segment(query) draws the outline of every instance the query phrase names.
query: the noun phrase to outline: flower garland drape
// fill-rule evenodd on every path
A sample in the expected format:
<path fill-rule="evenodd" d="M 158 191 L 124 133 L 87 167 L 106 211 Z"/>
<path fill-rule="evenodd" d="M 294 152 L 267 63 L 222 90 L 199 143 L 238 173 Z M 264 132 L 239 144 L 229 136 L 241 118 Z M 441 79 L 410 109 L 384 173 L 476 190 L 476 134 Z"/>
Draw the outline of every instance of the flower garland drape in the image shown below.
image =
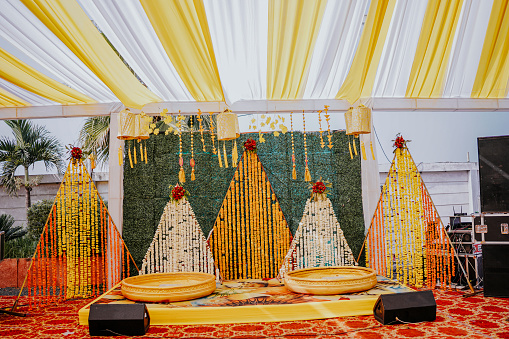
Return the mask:
<path fill-rule="evenodd" d="M 209 246 L 199 225 L 192 208 L 186 197 L 187 191 L 178 185 L 173 188 L 171 198 L 165 207 L 153 239 L 145 256 L 141 267 L 140 274 L 158 273 L 167 272 L 201 272 L 214 274 L 214 260 Z"/>
<path fill-rule="evenodd" d="M 37 246 L 26 279 L 30 305 L 40 305 L 75 298 L 87 298 L 100 295 L 124 278 L 129 276 L 131 256 L 124 243 L 82 160 L 82 151 L 75 146 L 71 151 L 71 160 L 66 171 Z"/>
<path fill-rule="evenodd" d="M 443 288 L 451 285 L 451 277 L 455 275 L 454 252 L 437 211 L 423 182 L 419 172 L 402 137 L 398 135 L 394 144 L 395 154 L 367 235 L 366 260 L 368 266 L 372 267 L 379 274 L 398 281 L 403 284 L 408 284 L 421 287 L 435 288 L 438 283 Z"/>
<path fill-rule="evenodd" d="M 307 200 L 303 215 L 288 252 L 285 257 L 283 264 L 280 270 L 280 277 L 283 278 L 287 272 L 297 269 L 328 266 L 347 266 L 355 264 L 353 254 L 347 242 L 333 209 L 330 199 L 326 196 L 327 186 L 321 181 L 317 181 L 312 187 L 312 196 Z"/>
<path fill-rule="evenodd" d="M 284 257 L 288 250 L 291 237 L 291 233 L 266 174 L 256 153 L 256 141 L 249 139 L 244 144 L 245 150 L 235 172 L 213 228 L 209 241 L 212 247 L 216 264 L 220 271 L 222 277 L 227 280 L 236 279 L 250 279 L 271 278 L 276 276 Z"/>

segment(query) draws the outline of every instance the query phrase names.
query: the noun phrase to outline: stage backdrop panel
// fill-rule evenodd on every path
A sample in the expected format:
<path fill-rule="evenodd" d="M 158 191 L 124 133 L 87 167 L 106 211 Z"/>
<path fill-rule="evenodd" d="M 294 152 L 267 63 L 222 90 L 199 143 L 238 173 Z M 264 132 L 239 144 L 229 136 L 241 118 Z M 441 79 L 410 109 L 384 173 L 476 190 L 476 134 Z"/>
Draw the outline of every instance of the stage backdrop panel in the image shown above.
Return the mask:
<path fill-rule="evenodd" d="M 146 141 L 148 163 L 141 162 L 138 154 L 138 163 L 131 169 L 127 153 L 127 146 L 131 147 L 131 153 L 134 142 L 139 152 L 139 145 L 137 141 L 127 141 L 125 145 L 126 155 L 124 165 L 123 237 L 128 248 L 139 266 L 152 240 L 164 208 L 169 199 L 171 188 L 178 182 L 179 162 L 179 139 L 177 134 L 161 135 L 153 135 Z M 322 179 L 332 182 L 332 189 L 328 195 L 345 236 L 355 256 L 359 253 L 364 236 L 364 227 L 361 180 L 361 161 L 359 156 L 349 157 L 348 138 L 343 131 L 335 131 L 333 135 L 333 148 L 321 148 L 319 133 L 307 133 L 309 167 L 313 182 Z M 257 143 L 258 154 L 279 202 L 292 233 L 296 231 L 304 210 L 305 204 L 310 195 L 308 183 L 304 181 L 304 158 L 303 135 L 300 131 L 294 133 L 297 180 L 292 180 L 292 153 L 290 132 L 276 136 L 264 132 L 265 143 Z M 191 169 L 189 162 L 191 154 L 189 133 L 182 133 L 184 165 L 186 176 L 185 188 L 191 193 L 189 199 L 201 227 L 207 237 L 212 228 L 234 173 L 231 156 L 232 141 L 226 141 L 229 168 L 220 168 L 217 155 L 213 155 L 210 134 L 204 133 L 206 153 L 203 152 L 200 132 L 194 133 L 195 181 L 190 181 Z M 258 140 L 258 133 L 247 133 L 240 136 L 237 140 L 239 160 L 243 152 L 243 142 L 249 138 Z M 223 141 L 218 144 L 216 139 L 215 146 L 223 154 Z"/>

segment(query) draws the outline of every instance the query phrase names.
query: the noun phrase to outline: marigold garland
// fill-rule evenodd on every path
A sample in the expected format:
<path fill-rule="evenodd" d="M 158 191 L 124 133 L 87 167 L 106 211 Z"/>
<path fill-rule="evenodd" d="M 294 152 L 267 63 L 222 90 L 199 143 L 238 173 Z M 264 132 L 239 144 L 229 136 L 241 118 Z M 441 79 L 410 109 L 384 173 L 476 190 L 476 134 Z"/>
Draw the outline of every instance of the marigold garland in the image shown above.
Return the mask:
<path fill-rule="evenodd" d="M 184 119 L 179 110 L 178 118 L 178 125 L 179 145 L 179 164 L 180 168 L 179 173 L 179 182 L 184 183 L 185 183 L 185 174 L 183 166 L 184 164 L 182 152 L 182 120 Z"/>
<path fill-rule="evenodd" d="M 79 150 L 73 149 L 70 161 L 41 235 L 26 278 L 30 306 L 47 304 L 73 298 L 88 298 L 100 295 L 129 274 L 128 262 L 132 259 L 121 238 L 85 166 Z"/>
<path fill-rule="evenodd" d="M 306 135 L 305 118 L 305 114 L 303 110 L 303 132 L 304 140 L 305 160 L 305 181 L 307 182 L 311 181 L 311 176 L 310 171 L 308 165 L 308 157 L 307 146 Z"/>
<path fill-rule="evenodd" d="M 375 269 L 377 273 L 406 284 L 422 287 L 434 288 L 439 284 L 441 288 L 451 287 L 451 278 L 455 273 L 454 252 L 437 211 L 423 182 L 419 172 L 406 146 L 406 142 L 399 134 L 395 141 L 395 154 L 366 238 L 366 251 L 367 265 Z"/>
<path fill-rule="evenodd" d="M 271 278 L 275 276 L 283 259 L 283 253 L 288 252 L 291 234 L 263 168 L 256 153 L 256 141 L 249 139 L 244 144 L 245 150 L 238 165 L 218 215 L 209 239 L 219 271 L 224 279 L 250 279 Z"/>
<path fill-rule="evenodd" d="M 292 152 L 292 179 L 295 180 L 297 179 L 296 171 L 295 156 L 294 134 L 293 125 L 293 112 L 290 112 L 291 130 L 291 134 Z"/>

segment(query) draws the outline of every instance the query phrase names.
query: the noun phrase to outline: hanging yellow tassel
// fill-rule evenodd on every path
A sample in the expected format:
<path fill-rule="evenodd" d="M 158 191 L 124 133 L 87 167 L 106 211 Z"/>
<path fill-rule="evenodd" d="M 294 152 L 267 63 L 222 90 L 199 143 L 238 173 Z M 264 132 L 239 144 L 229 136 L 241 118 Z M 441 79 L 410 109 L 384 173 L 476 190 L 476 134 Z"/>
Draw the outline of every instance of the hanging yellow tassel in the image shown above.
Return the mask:
<path fill-rule="evenodd" d="M 353 139 L 353 147 L 355 155 L 357 156 L 358 154 L 355 141 L 355 136 Z"/>
<path fill-rule="evenodd" d="M 352 148 L 351 145 L 350 140 L 348 141 L 349 145 L 349 152 L 350 154 L 352 160 L 353 158 Z"/>
<path fill-rule="evenodd" d="M 222 169 L 223 166 L 221 156 L 220 148 L 218 145 L 218 149 L 219 151 L 217 153 L 218 157 L 219 165 Z"/>
<path fill-rule="evenodd" d="M 137 159 L 136 146 L 133 140 L 133 144 L 134 158 L 134 164 L 137 164 Z"/>
<path fill-rule="evenodd" d="M 91 168 L 92 170 L 96 168 L 95 157 L 92 153 L 90 156 L 90 162 Z"/>
<path fill-rule="evenodd" d="M 238 160 L 238 153 L 236 140 L 234 140 L 234 145 L 232 151 L 232 166 L 235 167 L 237 166 Z"/>
<path fill-rule="evenodd" d="M 138 142 L 140 145 L 139 144 L 140 148 L 140 152 L 141 162 L 143 162 L 144 161 L 143 146 L 140 141 L 139 139 Z"/>
<path fill-rule="evenodd" d="M 181 167 L 179 173 L 179 182 L 181 183 L 185 183 L 185 173 L 183 167 Z"/>
<path fill-rule="evenodd" d="M 373 161 L 374 159 L 375 161 L 375 157 L 373 148 L 372 141 L 370 141 L 370 147 Z"/>
<path fill-rule="evenodd" d="M 365 146 L 363 141 L 361 141 L 361 153 L 364 160 L 367 160 L 365 148 Z"/>
<path fill-rule="evenodd" d="M 230 167 L 228 165 L 227 155 L 225 145 L 225 141 L 223 141 L 223 153 L 225 165 L 225 169 L 226 168 Z"/>
<path fill-rule="evenodd" d="M 123 157 L 122 146 L 119 146 L 118 151 L 118 158 L 119 166 L 122 166 L 123 162 Z"/>
<path fill-rule="evenodd" d="M 149 163 L 147 161 L 147 154 L 146 141 L 144 147 L 145 164 Z"/>
<path fill-rule="evenodd" d="M 195 179 L 195 170 L 193 166 L 191 174 L 191 181 L 194 181 Z"/>
<path fill-rule="evenodd" d="M 293 166 L 292 175 L 292 179 L 295 180 L 297 179 L 296 170 L 296 168 L 294 164 Z"/>
<path fill-rule="evenodd" d="M 307 165 L 306 164 L 305 173 L 305 180 L 306 182 L 310 182 L 311 181 L 311 177 L 309 169 Z"/>
<path fill-rule="evenodd" d="M 130 167 L 133 168 L 133 163 L 132 159 L 131 152 L 129 145 L 128 146 L 128 155 L 130 163 Z"/>

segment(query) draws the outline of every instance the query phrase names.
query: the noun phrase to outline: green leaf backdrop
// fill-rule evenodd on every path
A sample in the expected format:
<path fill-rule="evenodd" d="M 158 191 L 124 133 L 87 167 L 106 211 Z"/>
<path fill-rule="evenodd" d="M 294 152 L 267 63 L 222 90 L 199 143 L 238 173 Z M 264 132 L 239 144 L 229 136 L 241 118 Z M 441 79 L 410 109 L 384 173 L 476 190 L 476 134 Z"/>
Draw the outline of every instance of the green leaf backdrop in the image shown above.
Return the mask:
<path fill-rule="evenodd" d="M 163 134 L 153 135 L 146 141 L 148 164 L 142 163 L 139 158 L 139 145 L 137 141 L 126 141 L 126 155 L 124 165 L 123 237 L 129 250 L 139 266 L 151 242 L 165 206 L 169 202 L 170 186 L 177 184 L 179 167 L 179 137 L 172 133 L 167 136 Z M 335 131 L 332 140 L 334 145 L 332 149 L 320 147 L 320 138 L 318 133 L 307 133 L 309 167 L 313 182 L 321 178 L 332 183 L 332 189 L 328 195 L 345 236 L 355 256 L 359 253 L 364 237 L 364 224 L 362 202 L 360 155 L 350 159 L 348 147 L 348 138 L 343 131 Z M 195 131 L 194 136 L 195 171 L 196 181 L 190 181 L 191 170 L 189 163 L 191 154 L 190 145 L 190 133 L 182 133 L 182 143 L 186 181 L 183 186 L 190 192 L 189 200 L 206 238 L 213 227 L 217 215 L 235 171 L 232 165 L 231 155 L 232 141 L 226 141 L 229 168 L 220 168 L 217 155 L 213 155 L 210 134 L 204 133 L 205 144 L 207 152 L 203 152 L 200 134 Z M 285 217 L 294 235 L 303 213 L 305 204 L 310 195 L 308 183 L 304 181 L 304 159 L 303 132 L 294 132 L 297 180 L 292 180 L 292 161 L 291 136 L 289 132 L 276 137 L 272 134 L 264 133 L 265 143 L 257 143 L 257 153 L 278 199 Z M 132 149 L 133 145 L 137 146 L 138 164 L 130 168 L 127 152 L 127 145 Z M 247 133 L 241 135 L 237 142 L 240 160 L 243 150 L 243 142 L 249 138 L 258 140 L 258 133 Z M 223 152 L 223 141 L 218 144 L 216 139 L 215 146 Z M 325 132 L 323 141 L 327 141 Z"/>

